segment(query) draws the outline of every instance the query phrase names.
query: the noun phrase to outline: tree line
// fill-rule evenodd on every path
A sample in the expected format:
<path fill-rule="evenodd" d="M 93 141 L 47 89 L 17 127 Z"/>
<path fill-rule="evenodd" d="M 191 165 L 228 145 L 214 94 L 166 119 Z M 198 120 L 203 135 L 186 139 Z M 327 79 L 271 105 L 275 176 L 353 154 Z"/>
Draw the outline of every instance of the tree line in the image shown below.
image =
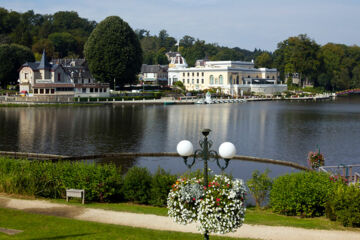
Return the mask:
<path fill-rule="evenodd" d="M 300 79 L 300 85 L 306 82 L 328 90 L 339 90 L 360 87 L 360 46 L 348 46 L 343 44 L 329 43 L 321 46 L 305 34 L 289 38 L 277 44 L 277 49 L 273 52 L 256 49 L 252 51 L 236 47 L 232 48 L 221 46 L 215 43 L 207 43 L 202 40 L 186 35 L 177 42 L 175 38 L 169 35 L 166 30 L 161 30 L 158 34 L 152 35 L 145 29 L 135 29 L 135 36 L 139 41 L 142 50 L 136 51 L 140 58 L 131 57 L 146 64 L 169 64 L 168 60 L 165 54 L 170 51 L 179 51 L 185 58 L 189 66 L 194 66 L 197 59 L 222 60 L 237 60 L 248 61 L 255 60 L 255 67 L 277 68 L 282 81 L 293 78 L 295 73 Z M 43 49 L 45 49 L 49 58 L 83 58 L 85 44 L 98 23 L 80 17 L 76 11 L 60 11 L 53 14 L 35 14 L 32 10 L 21 13 L 0 8 L 0 68 L 0 80 L 3 88 L 7 83 L 17 81 L 17 71 L 21 64 L 27 61 L 39 60 Z M 109 74 L 105 73 L 96 74 L 101 81 L 112 81 L 117 74 Z M 134 80 L 134 76 L 127 76 L 124 71 L 123 77 Z M 130 74 L 136 74 L 139 68 L 135 67 Z M 123 43 L 129 42 L 127 38 L 122 38 Z M 97 69 L 97 73 L 104 70 Z M 95 48 L 97 44 L 92 44 Z"/>

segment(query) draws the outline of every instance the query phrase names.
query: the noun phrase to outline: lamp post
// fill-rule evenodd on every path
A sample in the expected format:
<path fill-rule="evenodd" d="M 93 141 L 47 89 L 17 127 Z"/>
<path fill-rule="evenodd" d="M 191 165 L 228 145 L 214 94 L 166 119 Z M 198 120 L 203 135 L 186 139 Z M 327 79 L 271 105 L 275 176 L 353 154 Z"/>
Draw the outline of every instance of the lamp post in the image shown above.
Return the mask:
<path fill-rule="evenodd" d="M 183 140 L 178 143 L 177 147 L 177 151 L 179 155 L 183 157 L 185 165 L 190 169 L 194 165 L 197 160 L 204 160 L 204 187 L 208 188 L 208 161 L 212 159 L 216 161 L 217 165 L 223 172 L 228 166 L 230 159 L 234 157 L 236 150 L 235 146 L 229 142 L 225 142 L 220 145 L 219 150 L 219 155 L 215 150 L 211 150 L 211 147 L 213 144 L 211 140 L 208 140 L 208 136 L 211 131 L 210 129 L 203 129 L 202 132 L 204 139 L 199 141 L 200 149 L 194 150 L 193 146 L 191 142 L 187 140 Z M 207 240 L 209 239 L 208 231 L 206 230 L 204 234 L 204 239 Z M 221 166 L 219 156 L 225 160 L 225 164 Z M 193 155 L 191 162 L 188 162 L 188 158 Z"/>

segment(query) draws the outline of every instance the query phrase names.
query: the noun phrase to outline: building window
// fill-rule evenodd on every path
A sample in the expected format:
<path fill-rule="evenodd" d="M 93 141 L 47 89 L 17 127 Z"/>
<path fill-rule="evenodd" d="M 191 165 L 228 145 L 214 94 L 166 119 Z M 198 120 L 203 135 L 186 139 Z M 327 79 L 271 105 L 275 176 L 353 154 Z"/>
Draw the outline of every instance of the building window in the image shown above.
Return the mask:
<path fill-rule="evenodd" d="M 267 76 L 267 79 L 269 79 L 269 76 Z"/>
<path fill-rule="evenodd" d="M 38 94 L 38 89 L 34 89 L 34 94 Z"/>
<path fill-rule="evenodd" d="M 210 75 L 210 84 L 213 85 L 214 83 L 214 76 L 212 75 Z"/>
<path fill-rule="evenodd" d="M 194 79 L 192 79 L 192 84 L 194 84 Z"/>
<path fill-rule="evenodd" d="M 204 79 L 201 79 L 201 83 L 204 84 Z"/>
<path fill-rule="evenodd" d="M 236 84 L 239 84 L 239 76 L 237 76 L 236 79 Z"/>
<path fill-rule="evenodd" d="M 232 84 L 232 75 L 230 75 L 229 83 Z"/>
<path fill-rule="evenodd" d="M 58 81 L 61 81 L 61 75 L 62 74 L 58 73 Z"/>
<path fill-rule="evenodd" d="M 49 94 L 49 89 L 45 89 L 45 93 L 48 94 Z"/>
<path fill-rule="evenodd" d="M 55 89 L 51 89 L 51 94 L 54 94 L 55 93 Z"/>
<path fill-rule="evenodd" d="M 204 76 L 204 72 L 202 72 L 202 76 Z"/>
<path fill-rule="evenodd" d="M 199 84 L 199 79 L 197 79 L 197 84 Z"/>
<path fill-rule="evenodd" d="M 275 79 L 275 76 L 272 76 L 272 79 Z"/>
<path fill-rule="evenodd" d="M 185 73 L 183 73 L 183 77 L 185 77 Z"/>
<path fill-rule="evenodd" d="M 86 88 L 82 88 L 82 93 L 86 93 Z"/>
<path fill-rule="evenodd" d="M 24 73 L 24 78 L 27 79 L 28 73 Z"/>
<path fill-rule="evenodd" d="M 219 84 L 223 84 L 223 76 L 221 74 L 219 77 Z"/>
<path fill-rule="evenodd" d="M 92 88 L 90 88 L 90 92 L 94 92 L 94 89 Z"/>
<path fill-rule="evenodd" d="M 188 71 L 187 76 L 190 76 L 190 73 Z"/>
<path fill-rule="evenodd" d="M 187 81 L 188 85 L 190 82 L 190 80 L 188 78 Z"/>
<path fill-rule="evenodd" d="M 248 78 L 250 78 L 250 75 L 248 75 Z"/>
<path fill-rule="evenodd" d="M 44 89 L 40 89 L 40 94 L 43 94 L 44 93 Z"/>
<path fill-rule="evenodd" d="M 183 79 L 183 83 L 185 83 L 185 79 Z"/>
<path fill-rule="evenodd" d="M 199 72 L 197 72 L 197 76 L 199 76 Z"/>
<path fill-rule="evenodd" d="M 192 76 L 194 76 L 194 72 L 193 71 Z"/>

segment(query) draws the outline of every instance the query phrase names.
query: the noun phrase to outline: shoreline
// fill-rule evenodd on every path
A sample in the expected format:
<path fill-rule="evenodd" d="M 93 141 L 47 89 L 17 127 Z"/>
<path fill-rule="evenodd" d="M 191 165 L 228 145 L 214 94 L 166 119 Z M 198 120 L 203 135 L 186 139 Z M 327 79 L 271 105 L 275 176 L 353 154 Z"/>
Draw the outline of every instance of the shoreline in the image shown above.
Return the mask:
<path fill-rule="evenodd" d="M 138 104 L 147 105 L 188 105 L 195 104 L 201 99 L 191 99 L 181 100 L 165 98 L 165 99 L 136 100 L 108 101 L 91 101 L 89 100 L 85 102 L 75 101 L 64 102 L 34 101 L 30 101 L 33 99 L 26 98 L 25 101 L 0 101 L 0 107 L 51 107 L 58 106 L 56 107 L 65 106 L 93 106 L 116 105 L 140 105 Z M 337 98 L 333 95 L 329 94 L 323 94 L 310 97 L 292 97 L 288 98 L 278 97 L 274 97 L 270 98 L 266 97 L 261 98 L 257 97 L 245 98 L 217 98 L 211 100 L 218 101 L 227 101 L 229 102 L 217 103 L 211 103 L 214 104 L 221 104 L 242 103 L 258 101 L 308 101 L 329 100 L 333 100 Z"/>

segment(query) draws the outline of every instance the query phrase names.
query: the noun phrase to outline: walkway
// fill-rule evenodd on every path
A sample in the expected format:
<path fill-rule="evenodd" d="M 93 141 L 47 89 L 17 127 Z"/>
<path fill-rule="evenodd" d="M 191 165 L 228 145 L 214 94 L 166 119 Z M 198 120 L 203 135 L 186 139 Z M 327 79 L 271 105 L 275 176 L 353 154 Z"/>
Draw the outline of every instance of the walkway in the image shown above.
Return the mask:
<path fill-rule="evenodd" d="M 6 197 L 0 196 L 0 207 L 22 210 L 34 213 L 65 217 L 81 220 L 123 225 L 160 230 L 198 233 L 195 224 L 187 225 L 180 225 L 173 222 L 167 217 L 144 214 L 138 214 L 88 208 L 51 203 L 47 201 L 14 199 Z M 237 232 L 228 234 L 229 237 L 254 238 L 254 239 L 275 240 L 335 240 L 343 239 L 350 240 L 360 240 L 360 232 L 342 231 L 316 230 L 288 227 L 280 227 L 257 225 L 250 225 L 244 224 Z"/>

